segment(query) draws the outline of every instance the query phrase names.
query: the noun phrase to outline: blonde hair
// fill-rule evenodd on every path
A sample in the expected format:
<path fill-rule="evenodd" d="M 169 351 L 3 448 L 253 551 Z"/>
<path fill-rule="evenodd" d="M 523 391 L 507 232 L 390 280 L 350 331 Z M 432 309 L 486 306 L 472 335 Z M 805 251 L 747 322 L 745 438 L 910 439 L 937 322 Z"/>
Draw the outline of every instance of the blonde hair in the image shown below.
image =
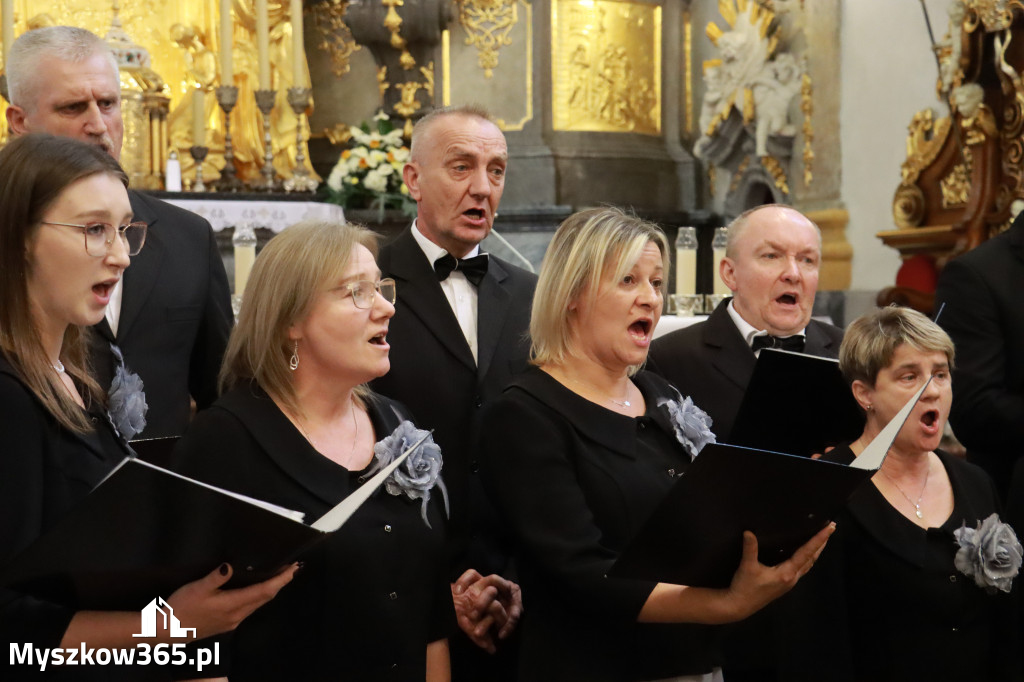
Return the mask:
<path fill-rule="evenodd" d="M 880 371 L 888 367 L 897 348 L 907 343 L 922 352 L 940 352 L 945 354 L 952 370 L 956 351 L 953 342 L 944 330 L 918 311 L 893 305 L 870 312 L 858 318 L 850 324 L 844 335 L 839 354 L 840 369 L 848 384 L 858 380 L 873 387 Z"/>
<path fill-rule="evenodd" d="M 245 292 L 239 317 L 230 337 L 220 375 L 221 389 L 226 390 L 242 382 L 254 380 L 272 397 L 291 412 L 301 415 L 302 411 L 298 404 L 288 363 L 293 351 L 288 336 L 289 328 L 308 315 L 317 296 L 346 269 L 355 245 L 363 245 L 377 258 L 377 235 L 362 226 L 329 221 L 307 220 L 292 225 L 271 239 L 255 261 Z M 361 397 L 368 395 L 368 389 L 361 387 L 355 392 Z"/>
<path fill-rule="evenodd" d="M 660 250 L 665 271 L 669 268 L 668 241 L 658 226 L 613 207 L 603 207 L 581 211 L 568 217 L 559 227 L 548 248 L 544 258 L 533 302 L 530 329 L 532 341 L 531 354 L 533 364 L 560 364 L 576 352 L 568 308 L 586 290 L 595 291 L 603 280 L 618 280 L 632 268 L 646 245 L 653 242 Z"/>

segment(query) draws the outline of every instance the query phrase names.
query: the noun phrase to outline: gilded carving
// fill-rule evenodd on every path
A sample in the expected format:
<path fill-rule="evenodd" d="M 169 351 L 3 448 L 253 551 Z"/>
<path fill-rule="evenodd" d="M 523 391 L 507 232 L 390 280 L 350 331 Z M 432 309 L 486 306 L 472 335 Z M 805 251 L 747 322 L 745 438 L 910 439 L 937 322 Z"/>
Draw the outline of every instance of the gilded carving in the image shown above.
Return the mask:
<path fill-rule="evenodd" d="M 972 155 L 969 148 L 964 147 L 962 151 L 964 162 L 955 166 L 940 182 L 942 198 L 941 204 L 944 209 L 966 206 L 970 195 L 972 168 Z"/>
<path fill-rule="evenodd" d="M 647 3 L 598 0 L 584 4 L 573 0 L 556 0 L 552 7 L 554 128 L 558 130 L 626 132 L 660 135 L 661 125 L 661 7 Z"/>
<path fill-rule="evenodd" d="M 785 170 L 777 159 L 771 156 L 762 156 L 761 160 L 764 167 L 772 177 L 775 185 L 780 191 L 787 195 L 790 193 L 787 176 Z"/>
<path fill-rule="evenodd" d="M 750 162 L 750 156 L 745 156 L 744 158 L 733 175 L 729 190 L 730 193 L 735 192 L 738 188 L 745 172 L 749 166 Z"/>
<path fill-rule="evenodd" d="M 985 28 L 986 32 L 992 32 L 1009 28 L 1012 22 L 1012 14 L 1006 6 L 1007 4 L 1006 0 L 968 0 L 968 6 L 975 11 Z"/>
<path fill-rule="evenodd" d="M 431 61 L 426 67 L 420 67 L 420 72 L 424 79 L 423 86 L 427 93 L 428 99 L 433 100 L 434 96 L 434 62 Z"/>
<path fill-rule="evenodd" d="M 387 7 L 387 12 L 383 21 L 383 26 L 391 33 L 390 42 L 391 47 L 397 50 L 401 50 L 400 62 L 404 70 L 411 70 L 415 65 L 415 61 L 408 49 L 406 40 L 401 35 L 400 31 L 403 20 L 395 8 L 404 6 L 404 0 L 381 0 L 381 4 Z"/>
<path fill-rule="evenodd" d="M 386 92 L 389 88 L 391 84 L 387 80 L 387 65 L 382 65 L 377 68 L 376 74 L 379 92 L 381 99 L 383 100 Z"/>
<path fill-rule="evenodd" d="M 497 65 L 500 47 L 512 44 L 510 33 L 518 21 L 517 0 L 460 0 L 459 5 L 459 20 L 467 34 L 465 43 L 478 49 L 478 63 L 486 78 L 491 78 Z"/>
<path fill-rule="evenodd" d="M 903 184 L 898 189 L 895 196 L 893 206 L 893 213 L 894 221 L 900 229 L 908 229 L 918 226 L 924 218 L 925 204 L 923 193 L 919 187 L 913 184 Z"/>
<path fill-rule="evenodd" d="M 409 118 L 417 111 L 421 108 L 420 102 L 416 100 L 416 94 L 419 89 L 425 86 L 421 83 L 414 81 L 406 81 L 395 85 L 401 92 L 401 98 L 399 102 L 394 105 L 394 111 L 403 117 Z"/>
<path fill-rule="evenodd" d="M 944 117 L 935 122 L 933 109 L 926 109 L 916 113 L 908 127 L 909 134 L 906 143 L 906 158 L 901 168 L 902 184 L 906 185 L 916 182 L 922 170 L 931 164 L 940 150 L 949 132 L 950 122 L 949 117 Z"/>
<path fill-rule="evenodd" d="M 812 122 L 813 106 L 813 89 L 810 75 L 805 71 L 802 77 L 801 96 L 801 111 L 803 115 L 803 121 L 802 130 L 804 139 L 803 152 L 804 178 L 804 185 L 809 187 L 813 179 L 813 163 L 815 155 L 813 149 L 813 142 L 814 134 Z"/>
<path fill-rule="evenodd" d="M 353 53 L 362 48 L 354 40 L 348 27 L 343 20 L 350 0 L 326 0 L 328 1 L 310 5 L 308 10 L 312 13 L 314 25 L 318 38 L 317 48 L 328 53 L 331 60 L 331 69 L 335 76 L 340 78 L 348 73 L 350 69 L 350 59 Z"/>

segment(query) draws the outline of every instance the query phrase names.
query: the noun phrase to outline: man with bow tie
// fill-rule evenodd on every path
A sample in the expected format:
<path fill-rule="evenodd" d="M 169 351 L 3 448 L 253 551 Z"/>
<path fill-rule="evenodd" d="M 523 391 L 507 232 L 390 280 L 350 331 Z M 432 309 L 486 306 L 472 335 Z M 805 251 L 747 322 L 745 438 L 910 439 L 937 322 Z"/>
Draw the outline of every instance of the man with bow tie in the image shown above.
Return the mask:
<path fill-rule="evenodd" d="M 396 313 L 388 332 L 391 366 L 388 374 L 372 383 L 374 389 L 407 405 L 424 428 L 432 428 L 444 458 L 443 476 L 451 496 L 451 533 L 454 558 L 452 591 L 460 627 L 468 637 L 452 637 L 453 680 L 509 680 L 514 666 L 484 652 L 504 654 L 502 641 L 512 633 L 522 608 L 518 585 L 505 578 L 509 557 L 491 533 L 494 514 L 479 483 L 478 417 L 485 403 L 497 396 L 514 375 L 528 366 L 528 327 L 536 276 L 482 251 L 479 244 L 490 232 L 503 191 L 508 154 L 504 135 L 483 108 L 466 106 L 435 110 L 420 120 L 413 131 L 410 158 L 402 174 L 417 207 L 417 216 L 411 227 L 382 249 L 378 261 L 384 277 L 394 277 L 397 287 Z"/>
<path fill-rule="evenodd" d="M 817 226 L 794 208 L 781 205 L 764 205 L 744 212 L 729 225 L 726 255 L 719 264 L 719 274 L 734 296 L 718 306 L 705 321 L 654 340 L 647 368 L 662 375 L 712 417 L 712 429 L 719 442 L 727 442 L 761 348 L 769 347 L 836 359 L 844 332 L 837 327 L 811 319 L 821 260 L 821 235 Z M 772 609 L 763 614 L 738 625 L 727 637 L 725 652 L 725 679 L 776 680 L 772 641 Z"/>

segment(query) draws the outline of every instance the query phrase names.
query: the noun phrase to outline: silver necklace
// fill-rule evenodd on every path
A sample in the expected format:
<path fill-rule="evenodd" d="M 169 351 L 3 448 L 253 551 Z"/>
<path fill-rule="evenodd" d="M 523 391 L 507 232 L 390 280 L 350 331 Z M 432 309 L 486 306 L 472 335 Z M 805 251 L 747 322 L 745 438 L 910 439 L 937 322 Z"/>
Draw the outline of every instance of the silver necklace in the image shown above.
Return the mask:
<path fill-rule="evenodd" d="M 52 366 L 57 372 L 61 374 L 65 373 L 65 367 L 62 362 L 58 359 Z"/>
<path fill-rule="evenodd" d="M 929 462 L 923 486 L 916 502 L 911 499 L 899 485 L 884 469 L 880 469 L 881 473 L 891 482 L 905 499 L 914 507 L 917 518 L 923 519 L 923 513 L 920 507 L 927 485 L 931 467 Z"/>
<path fill-rule="evenodd" d="M 349 455 L 349 461 L 352 461 L 358 441 L 359 431 L 359 427 L 356 412 L 357 408 L 354 400 L 351 408 L 352 420 L 354 429 L 354 433 Z M 296 418 L 294 422 L 302 434 L 313 447 L 319 451 L 319 449 L 311 436 L 302 425 L 300 419 Z"/>

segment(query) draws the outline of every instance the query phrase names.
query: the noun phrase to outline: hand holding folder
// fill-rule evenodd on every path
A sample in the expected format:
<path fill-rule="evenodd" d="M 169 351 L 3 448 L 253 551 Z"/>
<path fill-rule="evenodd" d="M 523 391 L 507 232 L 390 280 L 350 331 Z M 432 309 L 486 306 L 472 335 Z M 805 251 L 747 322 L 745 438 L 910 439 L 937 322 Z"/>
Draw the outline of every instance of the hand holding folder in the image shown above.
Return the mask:
<path fill-rule="evenodd" d="M 212 486 L 135 458 L 126 459 L 63 519 L 10 562 L 0 574 L 2 584 L 43 599 L 80 609 L 137 610 L 157 596 L 168 596 L 179 587 L 202 577 L 222 563 L 229 563 L 235 572 L 226 587 L 238 587 L 264 581 L 343 525 L 407 457 L 429 437 L 429 432 L 312 525 L 304 524 L 301 513 Z"/>
<path fill-rule="evenodd" d="M 752 531 L 757 538 L 759 562 L 771 566 L 785 560 L 833 519 L 856 488 L 869 479 L 881 465 L 893 441 L 926 388 L 927 382 L 849 466 L 800 456 L 723 444 L 707 444 L 609 571 L 609 576 L 641 579 L 692 586 L 727 587 L 740 563 L 743 531 Z"/>

